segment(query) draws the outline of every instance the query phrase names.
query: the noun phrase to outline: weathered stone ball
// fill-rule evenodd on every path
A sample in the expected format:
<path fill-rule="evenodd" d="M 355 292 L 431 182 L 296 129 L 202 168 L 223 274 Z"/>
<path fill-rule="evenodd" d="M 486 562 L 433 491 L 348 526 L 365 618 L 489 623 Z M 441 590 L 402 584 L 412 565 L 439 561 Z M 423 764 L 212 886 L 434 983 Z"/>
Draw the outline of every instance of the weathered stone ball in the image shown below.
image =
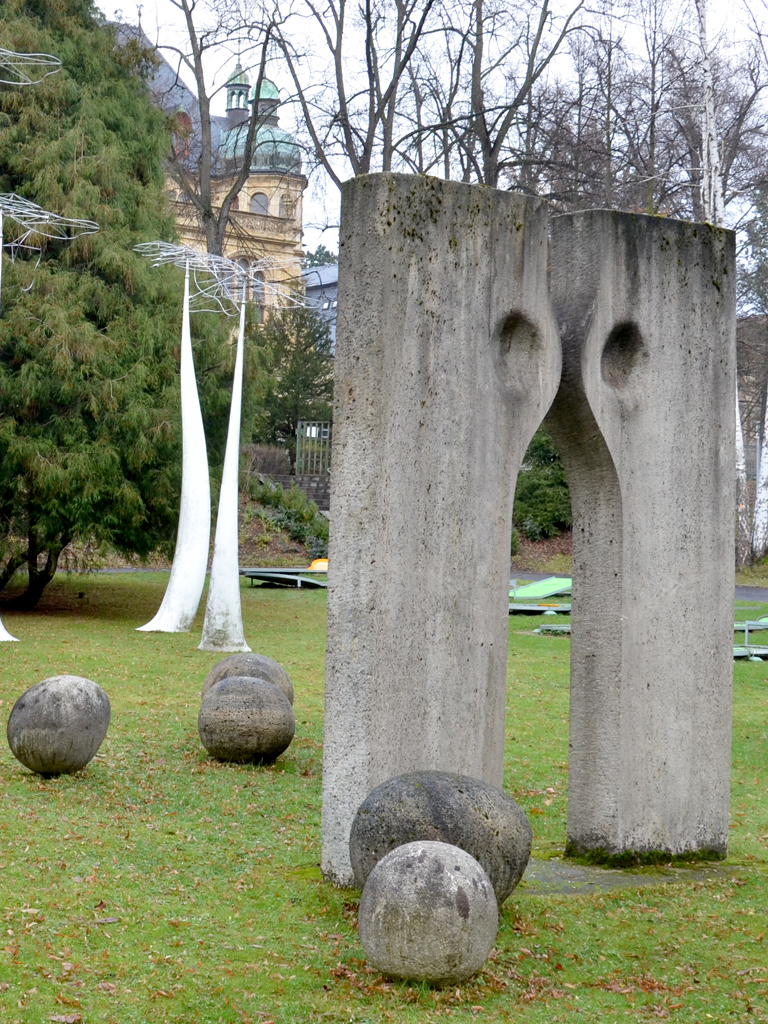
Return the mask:
<path fill-rule="evenodd" d="M 389 779 L 371 792 L 359 808 L 353 822 L 350 838 L 350 854 L 356 885 L 362 889 L 374 865 L 392 849 L 416 840 L 430 840 L 452 844 L 466 851 L 479 862 L 491 880 L 500 907 L 521 879 L 529 860 L 532 841 L 532 830 L 526 815 L 513 799 L 494 786 L 470 777 L 439 771 L 417 771 Z"/>
<path fill-rule="evenodd" d="M 254 677 L 230 676 L 220 680 L 208 689 L 202 700 L 198 721 L 198 729 L 203 745 L 210 754 L 222 761 L 263 763 L 273 761 L 290 745 L 295 729 L 295 719 L 290 703 L 281 689 L 266 680 Z"/>
<path fill-rule="evenodd" d="M 284 693 L 292 706 L 294 698 L 294 692 L 291 680 L 285 669 L 277 662 L 267 656 L 256 653 L 239 653 L 223 659 L 211 668 L 204 682 L 202 692 L 203 697 L 212 686 L 220 680 L 231 676 L 250 677 L 264 679 L 279 687 Z"/>
<path fill-rule="evenodd" d="M 7 724 L 7 737 L 10 748 L 14 755 L 24 766 L 43 776 L 53 776 L 75 772 L 81 769 L 94 757 L 106 735 L 110 720 L 111 709 L 107 694 L 99 685 L 89 679 L 72 675 L 62 675 L 48 678 L 27 689 L 15 703 Z"/>
<path fill-rule="evenodd" d="M 369 874 L 361 896 L 358 917 L 360 939 L 370 965 L 388 976 L 440 984 L 463 982 L 480 969 L 491 951 L 498 930 L 498 906 L 490 880 L 478 862 L 466 852 L 450 844 L 428 841 L 417 841 L 400 846 L 381 859 Z"/>

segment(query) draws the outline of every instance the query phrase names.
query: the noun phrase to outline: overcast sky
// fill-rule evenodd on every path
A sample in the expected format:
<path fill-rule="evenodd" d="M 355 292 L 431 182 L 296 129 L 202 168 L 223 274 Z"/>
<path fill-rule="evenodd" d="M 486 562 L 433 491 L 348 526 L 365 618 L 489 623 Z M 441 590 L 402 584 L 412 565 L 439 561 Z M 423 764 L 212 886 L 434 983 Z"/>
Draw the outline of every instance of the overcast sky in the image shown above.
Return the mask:
<path fill-rule="evenodd" d="M 172 45 L 177 42 L 182 47 L 185 37 L 184 23 L 180 13 L 168 0 L 144 0 L 138 4 L 133 0 L 96 0 L 96 4 L 109 19 L 136 25 L 138 21 L 137 7 L 140 7 L 142 27 L 150 40 Z M 321 170 L 314 173 L 304 196 L 304 247 L 312 251 L 321 243 L 334 252 L 338 252 L 339 199 L 337 190 Z M 219 66 L 210 68 L 214 85 L 224 84 L 236 61 L 236 54 L 222 50 Z M 223 89 L 212 102 L 212 113 L 224 115 L 226 97 Z M 291 111 L 286 107 L 281 116 L 281 126 L 291 132 Z M 278 75 L 268 71 L 278 86 L 282 84 Z M 194 81 L 190 78 L 184 79 L 194 90 Z M 280 93 L 285 97 L 289 94 L 285 86 Z"/>
<path fill-rule="evenodd" d="M 137 24 L 140 8 L 142 27 L 152 41 L 183 46 L 185 35 L 183 20 L 177 8 L 168 0 L 96 0 L 97 5 L 110 20 L 118 20 L 133 24 Z M 312 177 L 304 198 L 304 247 L 313 251 L 320 242 L 335 252 L 338 248 L 339 199 L 337 190 L 322 170 L 316 170 Z M 738 0 L 736 5 L 730 0 L 709 0 L 709 33 L 711 38 L 725 26 L 728 33 L 737 33 L 746 22 L 745 7 L 767 14 L 762 0 Z M 223 84 L 234 65 L 237 55 L 222 49 L 219 59 L 208 69 L 213 78 L 213 86 Z M 274 68 L 267 71 L 282 89 L 281 93 L 284 98 L 289 95 L 288 82 L 281 82 L 279 70 Z M 213 114 L 223 114 L 225 109 L 225 94 L 222 89 L 213 102 Z M 289 106 L 282 111 L 282 127 L 291 132 L 293 112 Z M 187 84 L 194 88 L 193 80 L 187 79 Z"/>

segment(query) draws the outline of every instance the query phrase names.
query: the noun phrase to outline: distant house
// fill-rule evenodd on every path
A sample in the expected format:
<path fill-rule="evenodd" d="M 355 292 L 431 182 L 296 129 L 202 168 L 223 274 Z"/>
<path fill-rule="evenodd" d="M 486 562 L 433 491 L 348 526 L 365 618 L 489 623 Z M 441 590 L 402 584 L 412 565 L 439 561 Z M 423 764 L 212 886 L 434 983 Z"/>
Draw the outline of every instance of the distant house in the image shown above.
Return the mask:
<path fill-rule="evenodd" d="M 757 460 L 756 450 L 759 446 L 762 433 L 768 378 L 768 316 L 751 314 L 738 318 L 736 331 L 738 375 L 740 406 L 744 438 L 748 477 L 754 480 Z"/>
<path fill-rule="evenodd" d="M 338 264 L 329 264 L 315 267 L 308 267 L 303 270 L 306 297 L 309 303 L 313 304 L 323 318 L 328 322 L 331 333 L 333 349 L 335 349 L 338 290 Z"/>

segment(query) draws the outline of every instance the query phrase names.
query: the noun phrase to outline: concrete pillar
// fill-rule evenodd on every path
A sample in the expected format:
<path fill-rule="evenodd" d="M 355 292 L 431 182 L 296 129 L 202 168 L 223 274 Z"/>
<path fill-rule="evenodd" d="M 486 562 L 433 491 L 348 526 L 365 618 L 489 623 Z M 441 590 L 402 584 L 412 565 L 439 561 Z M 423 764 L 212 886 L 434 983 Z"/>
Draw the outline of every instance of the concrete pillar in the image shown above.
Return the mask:
<path fill-rule="evenodd" d="M 391 776 L 417 769 L 451 770 L 502 785 L 511 515 L 516 474 L 530 439 L 555 394 L 560 370 L 559 346 L 547 295 L 547 213 L 543 204 L 513 194 L 429 178 L 385 174 L 357 178 L 343 186 L 339 307 L 336 356 L 323 797 L 323 873 L 337 884 L 352 882 L 347 841 L 354 812 L 371 789 Z"/>
<path fill-rule="evenodd" d="M 734 239 L 732 233 L 702 225 L 605 211 L 593 211 L 552 220 L 552 294 L 563 347 L 563 375 L 558 395 L 546 420 L 566 466 L 574 509 L 574 543 L 568 833 L 569 850 L 681 854 L 708 851 L 725 856 L 728 832 L 733 623 L 735 292 Z"/>

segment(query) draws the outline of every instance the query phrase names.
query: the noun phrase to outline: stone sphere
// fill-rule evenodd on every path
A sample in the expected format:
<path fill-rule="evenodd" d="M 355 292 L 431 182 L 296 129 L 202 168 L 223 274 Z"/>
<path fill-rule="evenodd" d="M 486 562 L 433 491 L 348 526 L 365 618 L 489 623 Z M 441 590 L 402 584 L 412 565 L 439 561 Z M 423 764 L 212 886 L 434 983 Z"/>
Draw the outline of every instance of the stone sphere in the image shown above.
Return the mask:
<path fill-rule="evenodd" d="M 111 712 L 109 698 L 101 687 L 89 679 L 72 675 L 60 675 L 43 680 L 26 690 L 15 703 L 8 721 L 7 736 L 10 748 L 16 758 L 26 767 L 43 776 L 67 774 L 80 770 L 94 757 L 107 733 Z"/>
<path fill-rule="evenodd" d="M 291 680 L 288 674 L 280 664 L 269 657 L 256 653 L 237 653 L 220 661 L 211 668 L 204 682 L 202 692 L 203 697 L 213 685 L 222 679 L 232 676 L 260 678 L 272 683 L 281 689 L 292 706 L 294 699 L 294 692 Z"/>
<path fill-rule="evenodd" d="M 480 969 L 491 951 L 498 930 L 498 906 L 490 880 L 478 862 L 466 852 L 450 844 L 428 841 L 417 841 L 400 846 L 383 857 L 370 873 L 362 892 L 358 917 L 360 939 L 370 965 L 388 976 L 440 984 L 463 982 Z"/>
<path fill-rule="evenodd" d="M 198 729 L 202 743 L 210 754 L 222 761 L 263 763 L 273 761 L 290 745 L 295 729 L 295 719 L 290 703 L 282 690 L 266 680 L 253 677 L 229 676 L 212 685 L 203 697 L 198 720 Z"/>
<path fill-rule="evenodd" d="M 490 879 L 499 905 L 507 898 L 521 879 L 529 860 L 532 841 L 532 830 L 526 815 L 513 799 L 492 785 L 470 777 L 440 771 L 418 771 L 395 777 L 375 788 L 360 806 L 353 821 L 350 837 L 350 854 L 356 885 L 362 889 L 374 865 L 392 849 L 416 840 L 430 840 L 447 843 L 463 849 L 479 862 Z"/>

